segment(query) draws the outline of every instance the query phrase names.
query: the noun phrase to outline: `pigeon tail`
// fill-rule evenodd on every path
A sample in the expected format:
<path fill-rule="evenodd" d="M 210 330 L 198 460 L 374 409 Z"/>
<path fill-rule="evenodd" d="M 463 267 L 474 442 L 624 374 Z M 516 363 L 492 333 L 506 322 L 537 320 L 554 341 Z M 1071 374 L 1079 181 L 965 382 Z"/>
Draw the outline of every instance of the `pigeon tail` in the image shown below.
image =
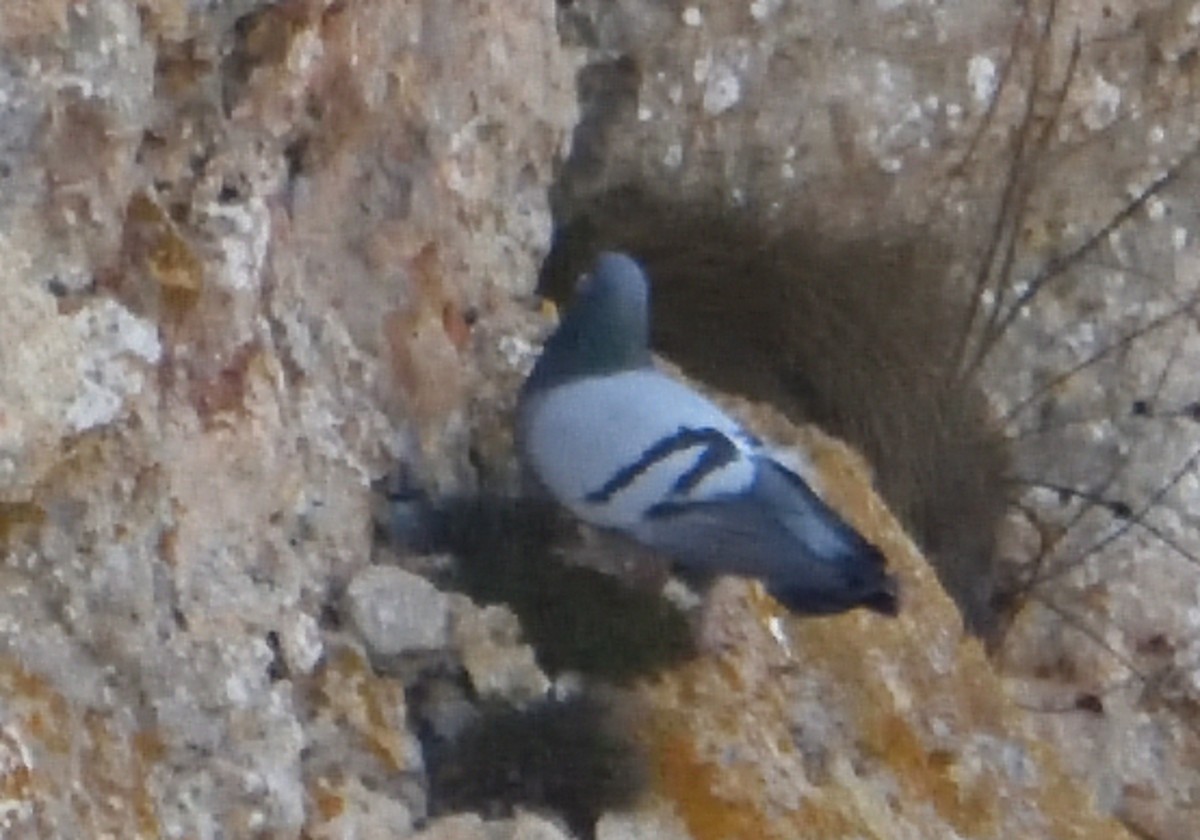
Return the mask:
<path fill-rule="evenodd" d="M 768 592 L 787 609 L 795 613 L 805 615 L 830 615 L 861 607 L 882 615 L 893 617 L 899 613 L 900 600 L 897 581 L 880 567 L 854 588 L 847 587 L 837 593 L 826 589 L 815 589 L 802 582 L 767 582 Z"/>
<path fill-rule="evenodd" d="M 894 616 L 899 610 L 898 586 L 895 579 L 887 574 L 885 555 L 823 501 L 802 478 L 774 459 L 765 459 L 760 464 L 760 479 L 754 491 L 794 537 L 799 554 L 808 556 L 808 562 L 793 562 L 778 566 L 762 578 L 774 597 L 794 612 L 809 614 L 830 614 L 862 606 L 880 614 Z"/>

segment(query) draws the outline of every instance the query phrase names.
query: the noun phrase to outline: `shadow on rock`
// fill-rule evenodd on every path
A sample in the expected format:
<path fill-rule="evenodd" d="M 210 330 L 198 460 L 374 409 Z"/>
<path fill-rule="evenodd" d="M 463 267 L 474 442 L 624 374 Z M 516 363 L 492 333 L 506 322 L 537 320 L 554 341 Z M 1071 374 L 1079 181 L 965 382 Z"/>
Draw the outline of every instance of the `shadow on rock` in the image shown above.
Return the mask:
<path fill-rule="evenodd" d="M 390 539 L 417 553 L 450 553 L 455 561 L 436 583 L 441 587 L 459 591 L 484 604 L 505 604 L 519 617 L 526 639 L 536 651 L 539 665 L 550 674 L 572 671 L 622 684 L 687 660 L 696 654 L 691 626 L 685 613 L 658 593 L 593 568 L 565 562 L 563 556 L 576 541 L 576 526 L 551 504 L 539 501 L 508 499 L 492 496 L 432 500 L 417 496 L 391 499 L 383 527 Z"/>

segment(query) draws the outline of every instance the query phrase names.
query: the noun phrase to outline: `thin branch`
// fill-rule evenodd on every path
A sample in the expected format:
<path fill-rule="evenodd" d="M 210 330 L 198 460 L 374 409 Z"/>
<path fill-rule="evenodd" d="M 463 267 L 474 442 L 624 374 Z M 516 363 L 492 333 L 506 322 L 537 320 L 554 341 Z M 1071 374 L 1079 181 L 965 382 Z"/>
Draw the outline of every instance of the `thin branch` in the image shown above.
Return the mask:
<path fill-rule="evenodd" d="M 1109 653 L 1124 667 L 1132 674 L 1144 682 L 1148 677 L 1139 669 L 1129 657 L 1110 644 L 1102 635 L 1079 616 L 1044 595 L 1034 593 L 1035 599 L 1045 607 L 1056 614 L 1067 624 Z"/>
<path fill-rule="evenodd" d="M 1178 307 L 1153 319 L 1124 335 L 1047 381 L 1019 401 L 1007 411 L 1001 420 L 1001 424 L 1005 426 L 1010 423 L 1023 411 L 1041 397 L 1056 388 L 1071 377 L 1106 357 L 1118 349 L 1126 348 L 1134 342 L 1190 310 L 1200 303 L 1200 292 L 1195 297 L 1186 301 Z"/>
<path fill-rule="evenodd" d="M 1011 279 L 1016 256 L 1018 220 L 1024 218 L 1033 186 L 1027 181 L 1016 206 L 1004 256 L 997 275 L 997 293 L 987 322 L 981 330 L 981 341 L 974 358 L 968 368 L 969 373 L 975 371 L 982 362 L 990 349 L 1004 332 L 1001 313 L 1005 311 L 1006 296 L 1004 292 L 1012 288 Z M 1080 56 L 1080 35 L 1078 29 L 1074 34 L 1071 51 L 1063 80 L 1056 93 L 1054 104 L 1034 145 L 1034 158 L 1041 158 L 1046 154 L 1053 130 L 1057 124 L 1076 73 Z"/>
<path fill-rule="evenodd" d="M 1173 474 L 1170 479 L 1153 494 L 1148 502 L 1124 521 L 1122 525 L 1095 542 L 1082 553 L 1068 561 L 1055 565 L 1054 569 L 1030 580 L 1031 587 L 1038 587 L 1069 572 L 1128 533 L 1133 527 L 1141 525 L 1148 514 L 1180 481 L 1200 463 L 1200 448 L 1196 448 L 1185 461 L 1182 467 Z"/>
<path fill-rule="evenodd" d="M 1022 147 L 1026 136 L 1027 127 L 1032 118 L 1035 95 L 1031 90 L 1027 96 L 1003 190 L 986 249 L 979 263 L 969 301 L 968 310 L 964 319 L 953 358 L 962 360 L 979 316 L 983 293 L 990 283 L 991 270 L 999 244 L 1009 224 L 1012 197 L 1017 187 L 1017 182 L 1023 171 Z M 984 127 L 993 118 L 1017 60 L 1019 46 L 1031 13 L 1031 6 L 1026 4 L 1014 30 L 1013 40 L 1008 57 L 1003 67 L 1001 79 L 992 96 L 983 122 L 973 138 L 960 165 L 964 165 L 970 159 L 982 137 Z"/>
<path fill-rule="evenodd" d="M 1106 223 L 1075 248 L 1059 256 L 1050 259 L 1030 281 L 1025 289 L 997 322 L 994 329 L 983 339 L 972 368 L 977 367 L 1019 315 L 1051 281 L 1063 274 L 1065 270 L 1097 249 L 1112 234 L 1124 225 L 1145 206 L 1147 202 L 1176 180 L 1182 172 L 1200 153 L 1200 144 L 1196 144 L 1178 161 L 1141 191 Z"/>
<path fill-rule="evenodd" d="M 1118 499 L 1107 498 L 1101 493 L 1040 480 L 1017 478 L 1012 480 L 1027 486 L 1043 488 L 1061 494 L 1067 495 L 1087 501 L 1093 506 L 1106 509 L 1116 517 L 1124 519 L 1132 512 L 1128 503 Z M 1135 524 L 1181 556 L 1187 562 L 1200 567 L 1200 555 L 1186 548 L 1173 537 L 1148 520 L 1142 519 Z"/>

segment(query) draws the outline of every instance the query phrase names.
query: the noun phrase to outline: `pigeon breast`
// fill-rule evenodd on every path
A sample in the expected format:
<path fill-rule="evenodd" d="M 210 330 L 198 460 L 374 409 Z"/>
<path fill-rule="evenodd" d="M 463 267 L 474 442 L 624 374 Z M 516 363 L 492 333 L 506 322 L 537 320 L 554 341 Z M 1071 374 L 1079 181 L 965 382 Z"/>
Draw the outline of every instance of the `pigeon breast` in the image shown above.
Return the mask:
<path fill-rule="evenodd" d="M 594 525 L 624 530 L 633 529 L 649 515 L 670 508 L 731 497 L 749 490 L 755 479 L 756 441 L 711 401 L 663 374 L 648 368 L 598 376 L 582 377 L 536 394 L 523 407 L 522 442 L 529 464 L 546 489 L 579 517 Z"/>

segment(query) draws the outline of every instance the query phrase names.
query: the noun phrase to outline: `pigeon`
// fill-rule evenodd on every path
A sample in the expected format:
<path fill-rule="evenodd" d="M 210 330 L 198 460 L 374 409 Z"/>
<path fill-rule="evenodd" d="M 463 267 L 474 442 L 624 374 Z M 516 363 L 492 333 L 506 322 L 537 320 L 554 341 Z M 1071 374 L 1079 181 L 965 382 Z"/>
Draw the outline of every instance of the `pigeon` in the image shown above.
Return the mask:
<path fill-rule="evenodd" d="M 803 615 L 835 614 L 861 607 L 889 616 L 898 613 L 897 582 L 886 572 L 884 555 L 835 512 L 786 461 L 706 397 L 657 368 L 649 346 L 649 283 L 640 265 L 626 254 L 602 253 L 581 280 L 572 303 L 522 387 L 517 404 L 516 437 L 519 455 L 538 484 L 577 518 L 597 528 L 617 532 L 673 560 L 680 572 L 704 579 L 726 574 L 756 579 L 788 610 Z"/>

